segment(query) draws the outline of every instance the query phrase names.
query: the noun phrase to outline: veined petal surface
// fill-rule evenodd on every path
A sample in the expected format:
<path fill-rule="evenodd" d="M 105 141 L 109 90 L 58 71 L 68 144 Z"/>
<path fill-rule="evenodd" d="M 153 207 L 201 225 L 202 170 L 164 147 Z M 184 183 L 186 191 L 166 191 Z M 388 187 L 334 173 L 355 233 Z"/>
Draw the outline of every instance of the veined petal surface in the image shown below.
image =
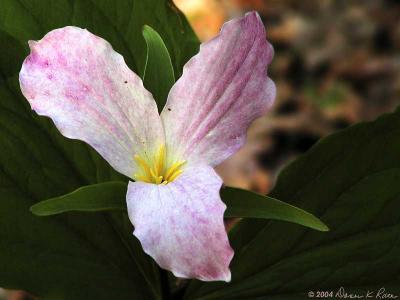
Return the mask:
<path fill-rule="evenodd" d="M 164 143 L 164 135 L 161 120 L 158 114 L 156 104 L 152 96 L 143 86 L 141 79 L 127 67 L 122 56 L 113 50 L 110 44 L 103 39 L 92 34 L 84 29 L 73 27 L 66 27 L 49 32 L 39 42 L 30 41 L 31 52 L 24 62 L 20 74 L 20 80 L 21 90 L 30 103 L 33 110 L 42 115 L 50 117 L 63 135 L 69 138 L 82 140 L 89 144 L 95 149 L 118 171 L 130 177 L 134 174 L 136 167 L 134 156 L 137 152 L 143 155 Z"/>
<path fill-rule="evenodd" d="M 275 85 L 267 76 L 267 65 L 271 62 L 273 55 L 272 46 L 267 42 L 264 26 L 257 12 L 251 12 L 242 18 L 233 20 L 226 23 L 217 37 L 201 45 L 200 52 L 185 65 L 182 76 L 176 83 L 170 91 L 167 102 L 161 114 L 166 134 L 167 145 L 171 152 L 185 159 L 190 163 L 204 163 L 215 166 L 237 151 L 245 142 L 247 129 L 253 120 L 263 115 L 271 105 L 275 97 Z"/>
<path fill-rule="evenodd" d="M 223 215 L 226 208 L 219 195 L 222 181 L 212 168 L 208 166 L 200 166 L 187 170 L 174 181 L 166 185 L 159 185 L 140 182 L 130 182 L 128 187 L 127 200 L 129 217 L 135 228 L 134 234 L 140 241 L 145 252 L 154 258 L 160 266 L 173 272 L 176 277 L 195 278 L 205 281 L 219 280 L 230 281 L 231 276 L 229 268 L 229 264 L 233 256 L 233 251 L 230 247 L 223 220 Z"/>

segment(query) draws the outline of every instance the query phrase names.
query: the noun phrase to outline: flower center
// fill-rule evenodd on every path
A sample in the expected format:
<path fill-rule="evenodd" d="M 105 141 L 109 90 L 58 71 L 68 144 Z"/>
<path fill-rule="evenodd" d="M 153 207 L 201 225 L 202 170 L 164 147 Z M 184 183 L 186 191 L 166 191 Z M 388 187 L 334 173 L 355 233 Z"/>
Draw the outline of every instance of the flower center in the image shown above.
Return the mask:
<path fill-rule="evenodd" d="M 185 160 L 177 161 L 171 164 L 167 164 L 166 159 L 165 147 L 166 146 L 162 145 L 159 150 L 157 154 L 149 161 L 145 160 L 144 158 L 139 155 L 135 155 L 134 158 L 140 168 L 140 172 L 134 174 L 133 178 L 137 181 L 141 181 L 149 183 L 160 184 L 166 184 L 171 182 L 175 180 L 179 175 L 183 173 L 182 167 L 186 162 Z"/>

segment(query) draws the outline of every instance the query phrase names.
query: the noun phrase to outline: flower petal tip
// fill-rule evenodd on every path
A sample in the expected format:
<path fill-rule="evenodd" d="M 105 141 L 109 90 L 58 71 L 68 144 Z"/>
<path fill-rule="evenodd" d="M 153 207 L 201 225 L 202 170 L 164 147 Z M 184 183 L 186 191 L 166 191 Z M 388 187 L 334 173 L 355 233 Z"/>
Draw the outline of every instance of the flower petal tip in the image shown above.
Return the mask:
<path fill-rule="evenodd" d="M 209 41 L 201 45 L 200 52 L 185 65 L 182 77 L 175 84 L 170 91 L 166 106 L 161 115 L 165 127 L 167 146 L 182 154 L 188 161 L 215 166 L 219 164 L 241 148 L 245 142 L 247 130 L 250 125 L 256 118 L 260 117 L 268 111 L 275 99 L 275 85 L 267 75 L 268 66 L 272 60 L 274 52 L 272 46 L 266 39 L 266 32 L 262 21 L 257 12 L 253 11 L 240 18 L 233 19 L 224 24 L 219 34 Z"/>
<path fill-rule="evenodd" d="M 177 257 L 168 257 L 168 253 L 162 256 L 154 253 L 154 244 L 150 243 L 150 244 L 147 243 L 148 237 L 145 237 L 142 233 L 135 229 L 133 235 L 141 242 L 144 252 L 155 259 L 160 267 L 173 273 L 174 276 L 178 278 L 189 279 L 196 279 L 207 282 L 218 281 L 231 282 L 231 272 L 229 268 L 230 263 L 234 255 L 233 249 L 228 244 L 227 246 L 225 256 L 219 260 L 217 264 L 210 262 L 205 262 L 203 265 L 183 270 L 181 264 L 178 268 L 174 260 L 181 258 Z"/>
<path fill-rule="evenodd" d="M 34 40 L 29 40 L 28 43 L 28 45 L 31 51 L 34 49 L 38 42 Z"/>
<path fill-rule="evenodd" d="M 30 53 L 23 63 L 19 76 L 21 91 L 37 114 L 50 117 L 58 129 L 65 137 L 82 140 L 89 144 L 99 152 L 111 165 L 115 169 L 130 178 L 135 172 L 136 166 L 132 155 L 155 147 L 164 141 L 162 125 L 154 99 L 144 87 L 140 78 L 128 68 L 122 56 L 113 49 L 110 43 L 82 28 L 70 26 L 49 31 L 40 41 L 29 41 Z M 145 119 L 149 122 L 136 122 Z"/>
<path fill-rule="evenodd" d="M 176 277 L 185 278 L 194 278 L 204 281 L 229 281 L 231 277 L 229 266 L 234 254 L 229 242 L 224 225 L 223 216 L 226 205 L 220 200 L 219 192 L 221 185 L 221 179 L 211 167 L 206 166 L 187 169 L 178 179 L 166 185 L 159 185 L 140 182 L 130 183 L 128 187 L 127 202 L 129 217 L 135 228 L 133 233 L 139 240 L 145 252 L 156 260 L 159 266 L 172 272 Z"/>
<path fill-rule="evenodd" d="M 262 25 L 262 21 L 260 16 L 257 11 L 250 11 L 245 14 L 244 19 L 250 19 L 258 21 L 256 22 L 261 22 Z"/>

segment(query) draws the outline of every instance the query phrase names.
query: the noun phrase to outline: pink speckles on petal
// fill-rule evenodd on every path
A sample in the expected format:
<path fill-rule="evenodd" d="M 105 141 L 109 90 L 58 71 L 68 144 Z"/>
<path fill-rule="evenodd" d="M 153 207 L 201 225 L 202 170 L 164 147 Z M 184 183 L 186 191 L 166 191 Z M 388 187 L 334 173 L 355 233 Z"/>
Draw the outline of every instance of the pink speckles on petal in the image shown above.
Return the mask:
<path fill-rule="evenodd" d="M 230 281 L 231 276 L 229 268 L 229 264 L 233 256 L 233 251 L 229 244 L 223 221 L 223 215 L 226 207 L 222 202 L 219 195 L 222 181 L 211 167 L 205 166 L 188 169 L 173 182 L 166 185 L 157 185 L 140 182 L 130 183 L 128 187 L 127 201 L 129 217 L 135 228 L 134 234 L 140 241 L 146 253 L 153 257 L 160 266 L 173 272 L 177 277 L 190 278 L 195 278 L 205 281 L 212 281 L 217 280 Z"/>
<path fill-rule="evenodd" d="M 178 80 L 171 90 L 167 103 L 161 115 L 163 120 L 166 134 L 167 145 L 179 153 L 191 163 L 205 163 L 214 166 L 226 159 L 235 152 L 244 144 L 248 127 L 256 118 L 262 116 L 272 104 L 275 97 L 275 85 L 267 76 L 267 65 L 272 61 L 273 49 L 266 39 L 264 26 L 257 13 L 253 12 L 242 18 L 230 21 L 224 25 L 219 36 L 202 45 L 199 54 L 194 57 L 185 65 L 182 77 Z"/>
<path fill-rule="evenodd" d="M 195 278 L 206 281 L 220 280 L 230 281 L 231 276 L 229 266 L 233 253 L 224 227 L 223 216 L 226 208 L 218 195 L 222 182 L 212 167 L 226 159 L 241 147 L 245 140 L 247 128 L 254 119 L 264 114 L 271 105 L 275 96 L 275 86 L 266 74 L 267 66 L 271 61 L 273 54 L 272 46 L 266 41 L 264 26 L 256 13 L 249 13 L 245 17 L 231 21 L 225 24 L 219 36 L 202 45 L 200 52 L 185 65 L 182 78 L 173 86 L 162 114 L 162 121 L 158 114 L 155 102 L 138 76 L 127 67 L 121 55 L 115 52 L 107 42 L 85 30 L 74 27 L 66 27 L 49 32 L 40 42 L 30 42 L 31 53 L 25 60 L 20 73 L 21 90 L 33 108 L 38 114 L 50 117 L 61 132 L 67 137 L 85 141 L 98 151 L 115 169 L 132 178 L 136 170 L 135 154 L 147 155 L 159 150 L 160 146 L 166 144 L 169 160 L 186 160 L 184 172 L 174 181 L 165 185 L 159 185 L 140 182 L 129 182 L 127 201 L 129 217 L 135 228 L 134 234 L 140 241 L 145 252 L 154 258 L 160 266 L 171 271 L 178 277 Z"/>
<path fill-rule="evenodd" d="M 58 128 L 66 137 L 83 140 L 95 148 L 116 170 L 132 178 L 136 168 L 134 157 L 135 153 L 152 150 L 164 142 L 164 135 L 161 120 L 158 114 L 156 105 L 151 95 L 144 87 L 140 78 L 127 67 L 121 55 L 115 52 L 109 43 L 85 30 L 75 27 L 66 27 L 49 32 L 42 40 L 29 42 L 31 53 L 24 62 L 20 74 L 20 80 L 21 90 L 30 103 L 32 108 L 39 114 L 51 117 Z"/>

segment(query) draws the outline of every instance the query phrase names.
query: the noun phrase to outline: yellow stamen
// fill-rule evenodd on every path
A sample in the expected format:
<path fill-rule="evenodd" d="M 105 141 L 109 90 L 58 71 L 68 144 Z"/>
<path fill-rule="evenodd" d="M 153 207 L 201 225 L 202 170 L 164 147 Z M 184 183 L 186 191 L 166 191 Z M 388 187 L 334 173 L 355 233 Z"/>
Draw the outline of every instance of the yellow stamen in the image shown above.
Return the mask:
<path fill-rule="evenodd" d="M 148 177 L 136 174 L 134 174 L 134 179 L 135 177 L 136 181 L 141 181 L 150 183 L 150 180 L 149 182 Z"/>
<path fill-rule="evenodd" d="M 151 167 L 150 171 L 152 178 L 152 182 L 157 183 L 155 184 L 160 184 L 162 182 L 163 176 L 159 176 L 158 174 L 159 174 L 158 172 L 154 172 L 154 171 Z"/>
<path fill-rule="evenodd" d="M 169 181 L 171 181 L 171 182 L 175 180 L 179 175 L 183 173 L 183 171 L 181 170 L 177 170 L 169 177 Z"/>
<path fill-rule="evenodd" d="M 186 162 L 187 161 L 179 161 L 172 164 L 172 165 L 167 171 L 165 174 L 165 180 L 170 181 L 174 181 L 169 178 L 173 175 L 176 170 L 180 170 L 178 169 L 183 166 Z M 175 178 L 178 176 L 173 177 Z"/>
<path fill-rule="evenodd" d="M 164 163 L 165 157 L 165 147 L 163 144 L 160 148 L 158 155 L 157 168 L 157 174 L 161 174 L 163 170 Z"/>
<path fill-rule="evenodd" d="M 142 169 L 143 169 L 147 176 L 151 175 L 150 171 L 150 167 L 148 165 L 139 155 L 135 155 L 134 157 L 135 161 L 139 164 Z"/>
<path fill-rule="evenodd" d="M 165 185 L 173 181 L 180 175 L 183 173 L 182 166 L 187 162 L 183 160 L 174 162 L 172 164 L 168 164 L 166 158 L 166 149 L 163 144 L 159 149 L 159 150 L 154 156 L 149 159 L 149 155 L 146 155 L 147 159 L 143 159 L 140 155 L 135 154 L 134 158 L 139 168 L 139 172 L 134 174 L 133 176 L 136 181 L 141 181 L 149 183 L 160 184 Z"/>

